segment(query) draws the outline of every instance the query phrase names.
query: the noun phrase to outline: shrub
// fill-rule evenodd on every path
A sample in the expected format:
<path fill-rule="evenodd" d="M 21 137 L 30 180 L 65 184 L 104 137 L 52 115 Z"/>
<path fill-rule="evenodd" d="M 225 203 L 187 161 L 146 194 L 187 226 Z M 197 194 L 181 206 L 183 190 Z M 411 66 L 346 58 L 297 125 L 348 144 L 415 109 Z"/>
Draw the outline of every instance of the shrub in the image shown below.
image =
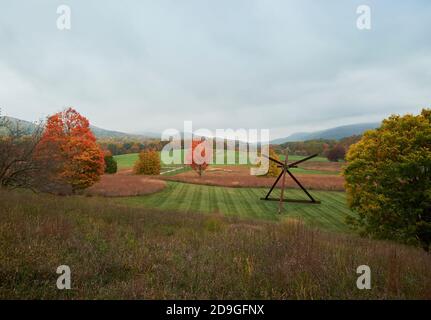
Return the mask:
<path fill-rule="evenodd" d="M 160 156 L 158 152 L 154 150 L 145 150 L 140 153 L 139 158 L 135 164 L 134 171 L 136 174 L 153 175 L 159 175 L 160 173 L 161 165 L 160 160 Z"/>
<path fill-rule="evenodd" d="M 346 187 L 350 207 L 359 213 L 359 218 L 349 221 L 364 234 L 379 238 L 392 239 L 408 243 L 421 245 L 425 250 L 429 250 L 431 242 L 431 109 L 423 110 L 420 115 L 392 116 L 382 122 L 382 126 L 375 130 L 367 131 L 359 142 L 351 146 L 347 155 L 348 165 L 345 169 Z"/>
<path fill-rule="evenodd" d="M 115 174 L 117 171 L 117 163 L 112 154 L 110 151 L 108 151 L 106 152 L 105 153 L 104 159 L 105 163 L 105 173 L 110 174 Z"/>

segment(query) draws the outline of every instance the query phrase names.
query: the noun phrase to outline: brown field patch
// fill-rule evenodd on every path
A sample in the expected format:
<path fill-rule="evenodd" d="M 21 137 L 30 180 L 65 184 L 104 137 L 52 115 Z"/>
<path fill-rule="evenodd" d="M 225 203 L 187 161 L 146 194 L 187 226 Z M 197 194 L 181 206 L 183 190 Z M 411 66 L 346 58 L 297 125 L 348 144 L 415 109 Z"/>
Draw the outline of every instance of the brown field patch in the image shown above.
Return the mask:
<path fill-rule="evenodd" d="M 250 176 L 250 169 L 246 166 L 212 166 L 210 170 L 205 171 L 202 177 L 199 177 L 196 172 L 190 171 L 178 174 L 174 176 L 160 176 L 159 179 L 182 182 L 207 185 L 233 187 L 270 187 L 276 178 Z M 344 191 L 344 177 L 337 175 L 300 174 L 295 174 L 295 175 L 305 187 L 316 190 L 325 190 Z M 298 187 L 294 181 L 289 177 L 286 178 L 286 186 L 296 188 Z M 277 185 L 280 186 L 281 182 Z"/>
<path fill-rule="evenodd" d="M 124 170 L 121 174 L 107 175 L 102 176 L 100 181 L 85 191 L 87 195 L 93 195 L 109 197 L 126 196 L 133 196 L 151 194 L 163 190 L 167 182 L 147 176 L 135 175 L 127 174 Z"/>

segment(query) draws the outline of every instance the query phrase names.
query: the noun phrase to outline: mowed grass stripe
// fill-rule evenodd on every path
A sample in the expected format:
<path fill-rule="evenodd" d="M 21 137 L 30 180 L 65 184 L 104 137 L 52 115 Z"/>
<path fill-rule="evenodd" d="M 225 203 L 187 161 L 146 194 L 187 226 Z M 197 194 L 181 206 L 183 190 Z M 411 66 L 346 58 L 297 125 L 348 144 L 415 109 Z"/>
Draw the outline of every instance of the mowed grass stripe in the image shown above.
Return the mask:
<path fill-rule="evenodd" d="M 298 204 L 287 203 L 288 206 L 296 206 L 295 215 L 301 218 L 301 215 L 305 216 L 309 223 L 322 227 L 327 226 L 328 228 L 340 231 L 346 227 L 344 222 L 345 216 L 344 212 L 349 211 L 345 202 L 343 203 L 341 199 L 340 193 L 330 192 L 317 192 L 311 191 L 311 195 L 317 200 L 323 201 L 323 203 L 319 205 L 310 205 L 304 208 L 297 207 Z M 292 196 L 296 199 L 309 199 L 302 190 L 297 189 L 292 192 Z"/>
<path fill-rule="evenodd" d="M 153 197 L 153 203 L 155 204 L 154 207 L 162 209 L 169 209 L 170 205 L 169 199 L 176 193 L 180 191 L 182 187 L 185 191 L 187 189 L 182 186 L 169 185 L 166 194 L 162 197 Z M 156 200 L 160 199 L 159 200 L 159 201 Z"/>
<path fill-rule="evenodd" d="M 277 208 L 277 204 L 275 202 L 260 200 L 265 197 L 268 191 L 266 188 L 259 188 L 257 189 L 249 189 L 250 197 L 253 199 L 257 199 L 256 207 L 260 208 L 259 209 L 259 218 L 264 218 L 273 220 L 277 220 L 279 218 L 273 214 Z"/>
<path fill-rule="evenodd" d="M 253 212 L 253 216 L 259 218 L 265 218 L 266 212 L 265 208 L 263 207 L 261 203 L 256 204 L 252 205 L 249 200 L 255 197 L 253 192 L 252 189 L 246 188 L 242 189 L 241 189 L 244 200 L 247 204 L 249 208 L 250 212 Z"/>
<path fill-rule="evenodd" d="M 316 222 L 321 226 L 331 226 L 331 228 L 338 230 L 342 229 L 344 225 L 345 224 L 341 222 L 342 220 L 339 214 L 335 213 L 334 211 L 330 212 L 330 213 L 322 209 L 321 205 L 317 205 L 311 210 L 310 208 L 310 214 L 312 217 L 309 221 Z"/>
<path fill-rule="evenodd" d="M 193 188 L 187 187 L 185 188 L 184 195 L 179 199 L 188 199 L 188 201 L 183 201 L 179 202 L 180 206 L 180 211 L 181 209 L 184 211 L 189 212 L 193 211 L 193 207 L 192 206 L 193 204 L 197 204 L 194 199 L 195 195 L 196 197 L 195 189 L 196 189 L 194 185 Z"/>
<path fill-rule="evenodd" d="M 219 211 L 219 210 L 216 193 L 216 189 L 214 188 L 208 188 L 209 195 L 210 209 L 212 213 L 218 213 Z"/>
<path fill-rule="evenodd" d="M 337 208 L 341 210 L 343 210 L 347 213 L 349 213 L 349 211 L 346 207 L 346 205 L 347 201 L 345 196 L 341 197 L 334 197 L 330 192 L 326 192 L 328 193 L 325 193 L 325 197 L 331 200 L 331 203 Z"/>
<path fill-rule="evenodd" d="M 344 215 L 342 216 L 344 222 L 347 215 L 352 216 L 352 212 L 347 208 L 346 203 L 347 203 L 345 195 L 341 197 L 334 197 L 334 195 L 329 192 L 325 192 L 325 197 L 331 201 L 330 205 L 334 210 L 334 212 L 340 212 Z"/>
<path fill-rule="evenodd" d="M 263 188 L 252 188 L 254 189 L 249 189 L 250 193 L 251 199 L 258 199 L 258 202 L 254 204 L 259 208 L 259 213 L 260 213 L 259 217 L 267 219 L 275 220 L 279 218 L 272 213 L 274 213 L 277 207 L 275 202 L 269 201 L 260 200 L 260 199 L 265 197 L 267 193 L 268 190 L 267 190 Z"/>
<path fill-rule="evenodd" d="M 225 192 L 224 188 L 214 188 L 212 189 L 216 190 L 216 200 L 218 204 L 220 214 L 221 213 L 226 213 L 229 209 L 227 206 Z"/>
<path fill-rule="evenodd" d="M 212 201 L 211 203 L 210 193 L 210 189 L 206 189 L 204 190 L 203 190 L 199 207 L 199 211 L 204 212 L 212 212 L 211 207 Z"/>
<path fill-rule="evenodd" d="M 267 189 L 263 188 L 232 188 L 189 184 L 176 182 L 168 182 L 167 188 L 159 193 L 144 196 L 125 198 L 117 200 L 132 205 L 153 208 L 191 212 L 212 213 L 217 212 L 231 216 L 239 216 L 245 218 L 273 220 L 281 220 L 287 218 L 303 219 L 308 224 L 336 231 L 348 231 L 345 221 L 347 215 L 356 215 L 347 208 L 345 194 L 341 192 L 323 191 L 311 191 L 312 196 L 322 201 L 319 205 L 311 204 L 285 203 L 283 213 L 278 215 L 278 201 L 264 201 L 260 199 L 266 195 Z M 291 199 L 308 199 L 301 189 L 286 189 L 285 197 Z M 279 198 L 280 191 L 276 189 L 272 197 Z"/>
<path fill-rule="evenodd" d="M 249 193 L 248 195 L 247 189 L 240 189 L 240 194 L 241 196 L 239 200 L 241 200 L 236 202 L 240 204 L 240 207 L 244 209 L 244 213 L 249 215 L 253 217 L 253 218 L 258 217 L 259 217 L 259 211 L 256 205 L 254 206 L 251 205 L 249 200 L 250 198 Z"/>
<path fill-rule="evenodd" d="M 224 188 L 225 195 L 227 207 L 228 207 L 228 211 L 225 213 L 228 215 L 237 215 L 242 217 L 249 216 L 251 215 L 240 207 L 242 206 L 243 200 L 239 192 L 233 192 L 236 190 L 232 188 Z"/>
<path fill-rule="evenodd" d="M 193 190 L 192 200 L 189 207 L 191 211 L 201 211 L 199 210 L 203 207 L 207 207 L 208 209 L 208 204 L 207 202 L 205 206 L 205 201 L 203 201 L 203 195 L 207 190 L 208 189 L 198 190 L 195 187 L 195 190 Z M 205 210 L 205 208 L 202 209 L 206 211 L 202 211 L 205 213 L 210 211 L 209 210 Z"/>
<path fill-rule="evenodd" d="M 166 196 L 166 203 L 169 204 L 169 209 L 172 205 L 172 200 L 170 199 L 184 199 L 187 193 L 190 188 L 188 186 L 181 184 L 173 184 L 172 192 Z M 178 201 L 178 209 L 183 211 L 186 209 L 181 207 L 181 205 L 185 202 Z M 171 186 L 171 184 L 168 185 Z"/>

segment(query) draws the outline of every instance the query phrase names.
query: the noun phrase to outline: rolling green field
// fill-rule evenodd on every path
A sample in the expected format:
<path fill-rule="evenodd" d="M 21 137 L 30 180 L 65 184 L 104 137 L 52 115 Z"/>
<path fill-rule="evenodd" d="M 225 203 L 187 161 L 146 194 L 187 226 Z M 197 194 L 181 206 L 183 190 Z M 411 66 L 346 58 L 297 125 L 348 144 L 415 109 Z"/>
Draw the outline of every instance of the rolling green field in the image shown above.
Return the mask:
<path fill-rule="evenodd" d="M 238 216 L 242 218 L 261 219 L 277 221 L 287 218 L 301 219 L 309 225 L 323 228 L 327 230 L 344 232 L 348 231 L 345 221 L 346 216 L 355 214 L 347 208 L 345 194 L 341 192 L 319 191 L 313 191 L 312 195 L 323 202 L 319 205 L 286 203 L 283 215 L 278 215 L 278 202 L 260 200 L 267 192 L 267 188 L 230 188 L 169 182 L 166 189 L 158 193 L 152 195 L 119 199 L 119 201 L 128 205 L 149 208 L 156 208 L 162 210 L 177 210 L 183 212 L 220 213 L 229 216 Z M 299 190 L 287 189 L 285 198 L 306 199 L 304 194 Z M 280 195 L 278 190 L 273 193 L 274 198 Z"/>
<path fill-rule="evenodd" d="M 118 169 L 123 169 L 132 168 L 137 159 L 138 159 L 139 155 L 138 153 L 134 153 L 130 154 L 118 155 L 114 156 L 114 157 L 118 164 Z M 237 151 L 228 151 L 224 154 L 225 162 L 226 164 L 227 162 L 228 155 L 232 157 L 234 152 L 235 159 L 238 160 L 239 156 L 239 152 Z M 292 155 L 288 157 L 290 161 L 296 161 L 304 158 L 303 156 L 299 156 Z M 328 162 L 327 158 L 321 157 L 317 157 L 312 159 L 312 161 L 323 162 Z M 184 156 L 184 150 L 182 150 L 181 156 L 182 160 Z M 284 155 L 280 155 L 280 159 L 284 161 Z M 215 152 L 214 157 L 216 157 L 216 153 Z"/>
<path fill-rule="evenodd" d="M 117 162 L 118 168 L 119 170 L 130 169 L 132 168 L 139 157 L 139 153 L 134 153 L 132 154 L 127 154 L 114 156 L 114 158 Z M 171 172 L 165 173 L 166 176 L 173 175 L 184 172 L 185 172 L 191 169 L 188 167 L 183 167 L 183 165 L 165 165 L 161 162 L 161 173 L 163 173 L 167 171 L 169 171 L 177 167 L 182 167 L 184 168 Z"/>
<path fill-rule="evenodd" d="M 137 159 L 138 159 L 139 155 L 138 153 L 133 153 L 131 154 L 118 155 L 114 156 L 114 157 L 117 162 L 119 170 L 120 169 L 125 169 L 132 168 Z M 234 156 L 236 160 L 236 163 L 238 163 L 239 156 L 239 152 L 237 151 L 226 151 L 224 155 L 224 163 L 226 164 L 229 156 L 232 157 Z M 182 149 L 181 152 L 181 158 L 183 161 L 184 157 L 184 149 Z M 214 159 L 216 159 L 218 153 L 214 153 Z M 170 164 L 169 164 L 166 166 L 175 166 Z M 162 162 L 162 166 L 164 165 Z"/>
<path fill-rule="evenodd" d="M 118 155 L 114 156 L 114 158 L 117 162 L 118 169 L 128 169 L 133 168 L 134 165 L 138 158 L 139 154 L 138 153 L 134 153 L 132 154 L 128 154 Z"/>

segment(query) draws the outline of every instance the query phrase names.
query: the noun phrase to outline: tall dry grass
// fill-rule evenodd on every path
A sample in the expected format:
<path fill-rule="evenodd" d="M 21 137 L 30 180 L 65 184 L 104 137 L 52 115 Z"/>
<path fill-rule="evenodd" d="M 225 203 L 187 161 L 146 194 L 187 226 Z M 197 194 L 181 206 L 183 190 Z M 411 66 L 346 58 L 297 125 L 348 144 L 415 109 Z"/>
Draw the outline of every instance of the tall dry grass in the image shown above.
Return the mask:
<path fill-rule="evenodd" d="M 391 243 L 366 240 L 354 236 L 327 233 L 307 228 L 297 221 L 274 223 L 226 218 L 222 216 L 155 211 L 121 207 L 106 199 L 78 197 L 59 197 L 21 192 L 0 192 L 0 298 L 41 299 L 130 299 L 364 299 L 396 299 L 431 298 L 431 257 L 420 250 Z M 56 288 L 56 267 L 64 264 L 70 266 L 72 271 L 72 291 L 61 291 Z M 356 288 L 356 268 L 364 263 L 372 269 L 372 290 L 361 291 Z"/>

